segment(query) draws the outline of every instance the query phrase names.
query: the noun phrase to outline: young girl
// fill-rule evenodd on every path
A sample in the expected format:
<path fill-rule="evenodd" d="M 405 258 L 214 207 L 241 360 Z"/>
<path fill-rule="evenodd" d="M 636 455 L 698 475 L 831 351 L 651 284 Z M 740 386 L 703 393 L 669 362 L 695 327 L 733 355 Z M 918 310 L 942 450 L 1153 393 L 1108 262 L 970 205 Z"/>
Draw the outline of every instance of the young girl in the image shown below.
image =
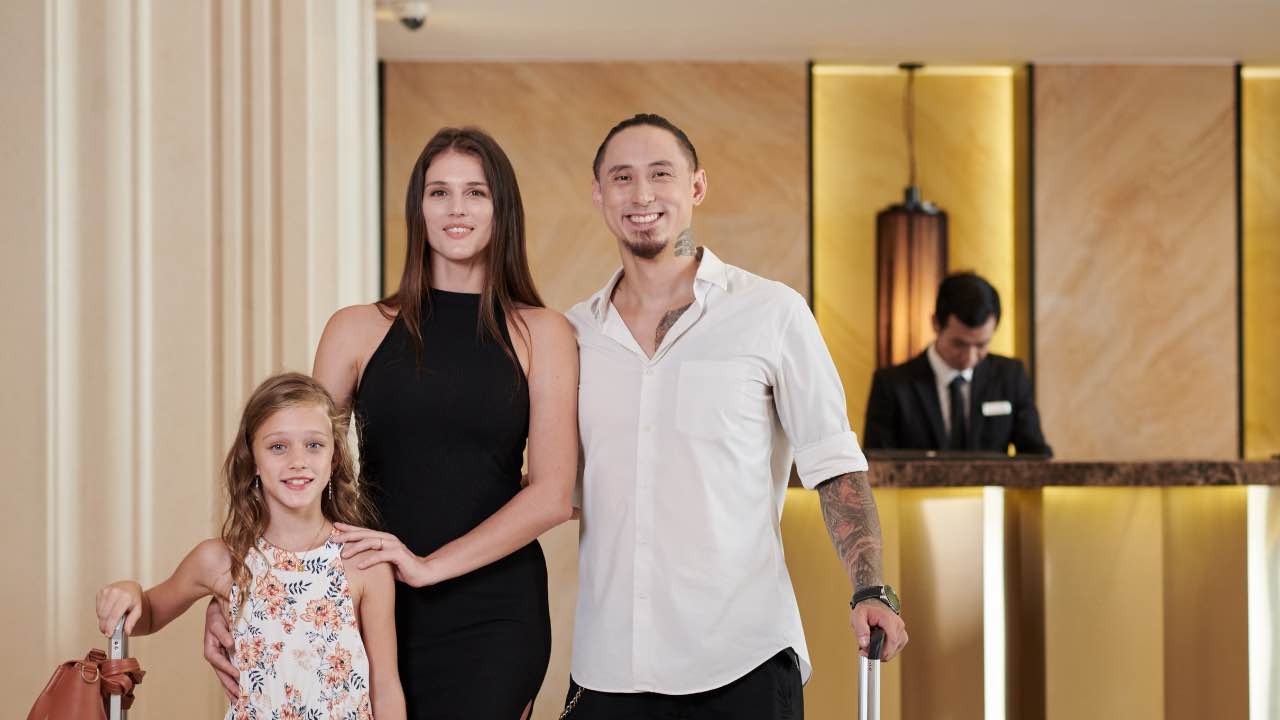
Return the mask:
<path fill-rule="evenodd" d="M 363 570 L 341 560 L 341 545 L 330 538 L 334 521 L 360 525 L 369 521 L 368 505 L 357 489 L 343 423 L 328 393 L 309 376 L 289 372 L 268 379 L 256 389 L 245 408 L 238 434 L 223 466 L 229 505 L 220 538 L 203 541 L 186 556 L 170 578 L 145 592 L 134 580 L 112 583 L 98 593 L 96 603 L 101 632 L 109 636 L 123 615 L 129 635 L 145 635 L 161 629 L 206 595 L 223 599 L 234 633 L 240 695 L 226 715 L 227 720 L 314 718 L 402 720 L 406 708 L 397 670 L 393 576 L 389 565 L 379 564 Z"/>

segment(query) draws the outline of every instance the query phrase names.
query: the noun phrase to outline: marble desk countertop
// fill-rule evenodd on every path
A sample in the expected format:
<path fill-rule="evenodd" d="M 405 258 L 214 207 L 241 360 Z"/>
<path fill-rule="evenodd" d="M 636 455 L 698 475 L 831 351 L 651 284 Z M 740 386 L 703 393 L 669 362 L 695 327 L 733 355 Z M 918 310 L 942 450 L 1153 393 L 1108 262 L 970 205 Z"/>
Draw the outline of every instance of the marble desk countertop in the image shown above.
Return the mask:
<path fill-rule="evenodd" d="M 1018 489 L 1031 489 L 1052 486 L 1129 487 L 1280 485 L 1280 461 L 1171 460 L 1122 462 L 1080 462 L 1045 460 L 980 460 L 974 461 L 917 459 L 907 460 L 871 459 L 869 473 L 872 486 L 888 488 L 976 487 L 995 486 Z"/>

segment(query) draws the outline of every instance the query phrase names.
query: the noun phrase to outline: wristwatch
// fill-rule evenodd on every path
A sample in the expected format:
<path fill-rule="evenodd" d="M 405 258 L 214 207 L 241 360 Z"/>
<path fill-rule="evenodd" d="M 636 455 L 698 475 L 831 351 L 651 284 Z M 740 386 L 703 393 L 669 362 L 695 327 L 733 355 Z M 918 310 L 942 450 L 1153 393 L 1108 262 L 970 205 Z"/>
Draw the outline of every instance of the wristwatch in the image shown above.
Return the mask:
<path fill-rule="evenodd" d="M 899 597 L 891 586 L 887 585 L 866 587 L 854 593 L 850 602 L 851 609 L 856 607 L 860 603 L 867 600 L 879 600 L 892 610 L 896 615 L 901 613 Z"/>

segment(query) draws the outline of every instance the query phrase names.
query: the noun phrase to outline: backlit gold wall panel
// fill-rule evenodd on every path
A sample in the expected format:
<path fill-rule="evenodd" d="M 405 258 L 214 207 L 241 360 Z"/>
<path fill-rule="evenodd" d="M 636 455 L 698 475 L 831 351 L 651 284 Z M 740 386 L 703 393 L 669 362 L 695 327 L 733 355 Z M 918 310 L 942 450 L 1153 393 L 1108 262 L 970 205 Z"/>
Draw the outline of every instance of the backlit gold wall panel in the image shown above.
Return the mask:
<path fill-rule="evenodd" d="M 1249 643 L 1246 547 L 1247 499 L 1245 487 L 1181 487 L 1164 489 L 1164 668 L 1166 720 L 1196 720 L 1213 716 L 1216 720 L 1247 720 L 1249 716 Z"/>
<path fill-rule="evenodd" d="M 1038 489 L 1017 490 L 1005 489 L 1005 541 L 1006 669 L 1006 712 L 1009 719 L 1042 720 L 1045 711 L 1044 660 L 1045 621 L 1044 604 L 1043 492 Z"/>
<path fill-rule="evenodd" d="M 1164 606 L 1161 591 L 1165 566 L 1162 539 L 1163 502 L 1160 489 L 1046 488 L 1043 492 L 1043 514 L 1046 720 L 1076 720 L 1080 718 L 1164 718 L 1164 693 L 1165 635 Z M 1197 633 L 1198 628 L 1185 628 L 1186 633 Z"/>
<path fill-rule="evenodd" d="M 1047 720 L 1101 717 L 1246 720 L 1248 716 L 1249 643 L 1246 550 L 1246 489 L 1242 487 L 1104 488 L 1051 487 L 1042 490 L 1045 716 Z"/>
<path fill-rule="evenodd" d="M 806 120 L 806 69 L 803 64 L 619 63 L 388 63 L 384 74 L 385 282 L 388 293 L 397 288 L 404 258 L 404 191 L 414 161 L 435 130 L 446 125 L 478 125 L 494 136 L 510 157 L 517 174 L 526 211 L 530 264 L 543 300 L 562 311 L 599 289 L 619 264 L 618 249 L 591 200 L 591 159 L 609 127 L 638 112 L 661 113 L 688 133 L 708 174 L 709 193 L 695 214 L 695 237 L 726 261 L 808 293 L 808 196 Z M 541 538 L 547 555 L 554 643 L 551 664 L 533 720 L 558 717 L 568 680 L 577 567 L 577 524 L 571 521 Z M 797 578 L 814 574 L 817 583 L 831 582 L 829 573 L 816 567 L 837 562 L 819 516 L 814 526 L 827 546 L 790 566 Z M 829 599 L 836 612 L 848 601 L 842 590 Z M 818 672 L 832 679 L 836 669 L 823 659 Z"/>
<path fill-rule="evenodd" d="M 911 644 L 902 656 L 902 716 L 907 720 L 943 719 L 952 720 L 980 720 L 984 717 L 983 494 L 981 487 L 903 490 L 899 505 L 901 549 L 903 616 L 908 625 Z"/>
<path fill-rule="evenodd" d="M 404 255 L 404 192 L 414 161 L 435 130 L 446 125 L 478 125 L 494 136 L 510 157 L 519 180 L 526 211 L 530 260 L 535 279 L 548 306 L 564 310 L 598 289 L 619 264 L 616 244 L 591 201 L 591 161 L 604 134 L 617 122 L 639 112 L 655 112 L 665 116 L 688 133 L 708 174 L 709 193 L 695 214 L 696 241 L 712 248 L 722 259 L 808 293 L 808 215 L 805 66 L 801 64 L 623 63 L 390 63 L 385 66 L 385 284 L 389 293 L 398 286 Z"/>
<path fill-rule="evenodd" d="M 1244 436 L 1246 457 L 1262 459 L 1280 453 L 1280 373 L 1276 372 L 1277 359 L 1280 355 L 1280 233 L 1280 68 L 1244 68 L 1242 81 L 1243 287 L 1244 359 Z"/>
<path fill-rule="evenodd" d="M 1234 458 L 1238 450 L 1237 398 L 1234 116 L 1233 68 L 1229 66 L 1162 67 L 1039 66 L 1035 67 L 1035 272 L 1037 392 L 1045 433 L 1059 457 L 1067 459 L 1124 460 L 1159 458 Z"/>
<path fill-rule="evenodd" d="M 875 214 L 900 199 L 908 180 L 902 106 L 905 75 L 894 68 L 820 65 L 814 67 L 813 93 L 814 296 L 816 314 L 843 380 L 854 430 L 861 432 L 875 357 Z M 916 79 L 916 122 L 918 181 L 926 198 L 948 211 L 950 270 L 975 270 L 989 279 L 1001 294 L 1004 312 L 991 349 L 1006 356 L 1024 352 L 1028 325 L 1022 318 L 1028 297 L 1024 283 L 1027 276 L 1018 274 L 1019 252 L 1025 252 L 1025 236 L 1021 235 L 1016 184 L 1021 111 L 1014 106 L 1023 77 L 1010 68 L 926 68 Z"/>

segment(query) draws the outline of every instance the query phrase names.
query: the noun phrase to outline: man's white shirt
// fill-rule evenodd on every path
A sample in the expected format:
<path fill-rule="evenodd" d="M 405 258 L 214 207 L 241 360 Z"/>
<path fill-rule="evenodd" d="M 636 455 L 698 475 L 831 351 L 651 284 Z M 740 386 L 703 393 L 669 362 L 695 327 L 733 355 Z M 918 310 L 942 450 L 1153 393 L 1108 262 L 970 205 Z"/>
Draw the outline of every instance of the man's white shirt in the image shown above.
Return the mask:
<path fill-rule="evenodd" d="M 582 509 L 572 676 L 581 686 L 596 691 L 689 694 L 723 686 L 743 676 L 787 646 L 796 649 L 805 682 L 811 670 L 796 600 L 783 553 L 780 522 L 793 456 L 802 483 L 809 488 L 839 475 L 868 469 L 848 421 L 843 387 L 805 299 L 788 287 L 726 264 L 704 248 L 693 287 L 695 299 L 649 359 L 609 300 L 623 272 L 619 269 L 602 289 L 567 313 L 577 333 L 581 360 L 579 419 L 583 456 L 577 502 Z"/>

